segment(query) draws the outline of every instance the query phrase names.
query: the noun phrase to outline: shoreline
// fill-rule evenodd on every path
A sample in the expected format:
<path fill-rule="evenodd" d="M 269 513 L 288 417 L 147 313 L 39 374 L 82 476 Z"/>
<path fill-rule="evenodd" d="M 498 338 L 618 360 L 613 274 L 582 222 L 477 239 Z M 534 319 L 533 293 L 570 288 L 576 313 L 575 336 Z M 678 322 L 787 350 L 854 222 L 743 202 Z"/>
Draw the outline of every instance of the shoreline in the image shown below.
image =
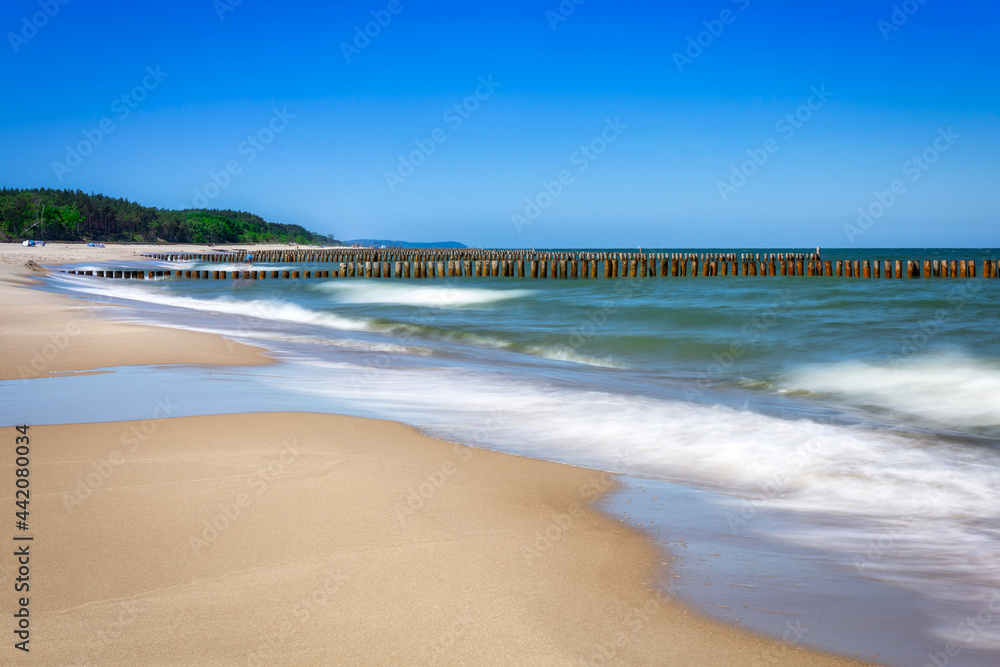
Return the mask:
<path fill-rule="evenodd" d="M 180 663 L 356 664 L 372 660 L 384 663 L 508 664 L 521 661 L 542 664 L 848 665 L 861 663 L 769 639 L 706 618 L 648 586 L 661 573 L 663 554 L 643 535 L 590 505 L 615 485 L 612 474 L 459 445 L 428 437 L 398 422 L 307 413 L 255 413 L 32 427 L 32 484 L 45 490 L 32 503 L 33 548 L 47 553 L 35 568 L 34 652 L 48 661 L 164 661 Z M 103 637 L 99 653 L 92 652 L 94 637 Z"/>
<path fill-rule="evenodd" d="M 213 334 L 171 328 L 104 321 L 99 320 L 94 310 L 103 305 L 92 299 L 75 299 L 34 288 L 40 274 L 24 265 L 29 260 L 46 265 L 76 263 L 97 258 L 73 256 L 74 252 L 111 250 L 108 255 L 99 256 L 99 261 L 128 259 L 134 261 L 145 260 L 137 255 L 146 247 L 96 249 L 85 246 L 68 247 L 64 244 L 32 248 L 2 244 L 0 248 L 0 289 L 5 307 L 0 313 L 0 328 L 3 332 L 3 354 L 0 363 L 0 380 L 38 378 L 114 366 L 180 364 L 262 366 L 274 362 L 264 349 L 228 340 Z"/>
<path fill-rule="evenodd" d="M 309 413 L 259 413 L 169 418 L 162 413 L 147 421 L 31 427 L 36 441 L 67 445 L 36 449 L 32 483 L 48 487 L 36 504 L 38 534 L 60 544 L 49 561 L 39 564 L 38 650 L 51 660 L 170 658 L 177 662 L 249 660 L 303 664 L 337 661 L 425 662 L 651 664 L 863 664 L 771 639 L 711 619 L 647 587 L 660 578 L 664 556 L 650 538 L 591 506 L 613 487 L 608 473 L 447 443 L 395 422 Z M 0 290 L 9 305 L 3 319 L 4 380 L 44 338 L 75 322 L 81 330 L 44 371 L 82 371 L 114 365 L 198 364 L 255 365 L 272 363 L 264 353 L 250 346 L 220 362 L 221 336 L 101 321 L 83 314 L 94 309 L 59 295 L 29 289 L 30 273 L 0 267 Z M 106 637 L 99 654 L 85 654 L 95 637 Z M 142 342 L 129 349 L 121 344 L 125 334 Z M 294 455 L 284 441 L 305 443 Z M 175 627 L 176 635 L 164 637 L 163 626 Z"/>

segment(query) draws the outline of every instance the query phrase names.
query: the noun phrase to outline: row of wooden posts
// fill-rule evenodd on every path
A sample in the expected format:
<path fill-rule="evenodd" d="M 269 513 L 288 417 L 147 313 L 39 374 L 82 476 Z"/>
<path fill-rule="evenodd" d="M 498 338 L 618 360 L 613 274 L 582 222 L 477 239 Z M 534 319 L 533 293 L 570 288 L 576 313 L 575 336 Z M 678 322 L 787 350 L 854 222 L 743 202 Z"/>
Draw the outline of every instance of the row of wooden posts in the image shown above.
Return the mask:
<path fill-rule="evenodd" d="M 531 258 L 501 259 L 439 259 L 429 253 L 398 259 L 384 256 L 374 260 L 355 257 L 347 261 L 339 261 L 336 269 L 322 270 L 308 269 L 269 270 L 248 268 L 233 270 L 69 270 L 67 273 L 111 278 L 152 279 L 169 277 L 199 279 L 254 279 L 355 277 L 378 278 L 488 277 L 573 278 L 622 277 L 737 276 L 815 276 L 867 278 L 964 278 L 977 276 L 977 263 L 973 260 L 922 260 L 893 260 L 823 260 L 816 256 L 775 254 L 764 258 L 750 254 L 709 255 L 616 253 L 564 253 L 575 257 L 540 258 L 541 252 Z M 1000 277 L 1000 266 L 997 261 L 983 259 L 982 276 L 988 278 Z M 231 263 L 245 258 L 230 255 L 224 260 Z M 171 259 L 176 256 L 153 256 L 158 259 Z M 255 261 L 292 261 L 259 259 Z M 319 260 L 301 259 L 306 262 Z"/>

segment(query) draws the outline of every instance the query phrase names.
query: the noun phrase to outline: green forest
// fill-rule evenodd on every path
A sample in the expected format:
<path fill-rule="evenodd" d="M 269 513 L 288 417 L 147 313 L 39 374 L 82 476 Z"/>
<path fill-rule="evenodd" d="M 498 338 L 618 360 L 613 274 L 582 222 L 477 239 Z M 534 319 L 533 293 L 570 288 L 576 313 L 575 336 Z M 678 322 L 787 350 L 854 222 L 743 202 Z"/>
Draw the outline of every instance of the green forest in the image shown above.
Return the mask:
<path fill-rule="evenodd" d="M 200 243 L 284 243 L 333 245 L 338 242 L 331 236 L 312 233 L 299 225 L 268 222 L 256 215 L 241 211 L 205 209 L 168 210 L 148 207 L 123 199 L 69 190 L 43 189 L 4 189 L 0 190 L 0 241 L 20 241 L 28 239 L 51 241 L 80 241 Z"/>

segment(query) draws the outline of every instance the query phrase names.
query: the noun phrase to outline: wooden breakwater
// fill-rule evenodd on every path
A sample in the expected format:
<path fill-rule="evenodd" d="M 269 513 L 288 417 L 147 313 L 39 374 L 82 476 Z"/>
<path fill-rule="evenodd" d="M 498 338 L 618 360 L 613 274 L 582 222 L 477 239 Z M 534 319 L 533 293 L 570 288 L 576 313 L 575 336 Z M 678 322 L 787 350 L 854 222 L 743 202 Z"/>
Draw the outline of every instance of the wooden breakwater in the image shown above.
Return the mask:
<path fill-rule="evenodd" d="M 977 277 L 978 269 L 976 260 L 881 260 L 823 260 L 817 253 L 671 253 L 450 249 L 335 249 L 242 250 L 229 253 L 191 254 L 156 253 L 144 256 L 163 261 L 192 261 L 233 264 L 250 260 L 244 268 L 233 270 L 189 269 L 181 270 L 117 270 L 65 271 L 71 273 L 111 278 L 152 279 L 169 277 L 199 279 L 269 279 L 350 277 L 387 278 L 499 277 L 576 279 L 719 276 L 796 276 L 899 279 Z M 331 268 L 263 269 L 254 268 L 254 263 L 332 264 Z M 981 276 L 988 278 L 1000 277 L 998 260 L 982 259 Z"/>

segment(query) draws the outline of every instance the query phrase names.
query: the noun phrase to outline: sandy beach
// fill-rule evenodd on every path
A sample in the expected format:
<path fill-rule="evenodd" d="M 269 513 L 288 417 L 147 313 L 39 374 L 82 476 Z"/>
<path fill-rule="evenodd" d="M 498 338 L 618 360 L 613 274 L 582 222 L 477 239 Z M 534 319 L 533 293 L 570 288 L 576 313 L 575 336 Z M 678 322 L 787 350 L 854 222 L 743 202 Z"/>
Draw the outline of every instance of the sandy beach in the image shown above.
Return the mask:
<path fill-rule="evenodd" d="M 32 503 L 31 655 L 6 645 L 0 651 L 3 664 L 402 664 L 843 665 L 860 663 L 767 638 L 706 618 L 676 601 L 656 586 L 667 558 L 644 535 L 596 510 L 596 501 L 615 485 L 607 473 L 462 446 L 432 438 L 400 423 L 311 413 L 280 413 L 171 418 L 169 396 L 148 421 L 30 427 Z M 26 289 L 36 274 L 24 264 L 137 258 L 144 248 L 132 246 L 99 249 L 55 244 L 42 248 L 0 247 L 0 294 L 3 298 L 0 379 L 11 380 L 121 365 L 201 364 L 258 365 L 271 362 L 262 350 L 196 332 L 105 322 L 86 302 Z M 15 569 L 10 557 L 0 563 L 3 590 L 10 591 Z M 11 456 L 0 461 L 2 480 L 15 479 Z M 8 592 L 0 606 L 9 621 L 16 599 Z M 12 508 L 12 484 L 0 496 Z"/>

